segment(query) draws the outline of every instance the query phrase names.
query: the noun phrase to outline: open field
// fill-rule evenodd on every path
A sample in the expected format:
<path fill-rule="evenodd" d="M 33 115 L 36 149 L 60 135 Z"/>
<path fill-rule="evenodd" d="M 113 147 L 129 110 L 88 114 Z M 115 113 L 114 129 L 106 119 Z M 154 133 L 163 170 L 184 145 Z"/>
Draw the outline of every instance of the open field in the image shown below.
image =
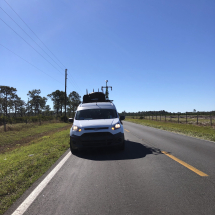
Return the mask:
<path fill-rule="evenodd" d="M 200 138 L 206 140 L 215 141 L 215 127 L 207 126 L 202 126 L 190 123 L 191 124 L 174 123 L 176 122 L 167 121 L 163 121 L 143 119 L 133 119 L 133 117 L 127 117 L 127 115 L 125 120 L 128 121 L 143 125 L 160 129 L 178 133 L 183 134 L 194 137 Z"/>
<path fill-rule="evenodd" d="M 69 130 L 72 124 L 58 123 L 52 123 L 50 124 L 45 124 L 40 126 L 36 125 L 32 127 L 26 128 L 20 131 L 12 131 L 0 133 L 2 153 L 0 153 L 0 214 L 3 214 L 12 203 L 17 199 L 40 177 L 50 168 L 69 147 Z M 4 148 L 9 146 L 11 147 L 7 150 Z M 1 142 L 3 138 L 4 142 Z M 18 147 L 17 142 L 19 142 Z"/>

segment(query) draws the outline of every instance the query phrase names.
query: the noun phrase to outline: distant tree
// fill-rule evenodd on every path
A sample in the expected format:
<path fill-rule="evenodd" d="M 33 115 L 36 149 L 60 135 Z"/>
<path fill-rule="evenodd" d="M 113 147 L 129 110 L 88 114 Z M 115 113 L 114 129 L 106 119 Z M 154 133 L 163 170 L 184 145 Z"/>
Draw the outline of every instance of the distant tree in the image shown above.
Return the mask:
<path fill-rule="evenodd" d="M 1 104 L 1 108 L 5 115 L 7 116 L 8 114 L 8 109 L 10 110 L 12 106 L 12 100 L 15 98 L 16 94 L 16 90 L 17 92 L 16 88 L 11 87 L 7 86 L 0 86 L 0 95 L 1 99 L 0 100 Z"/>
<path fill-rule="evenodd" d="M 70 117 L 72 112 L 72 116 L 74 119 L 75 111 L 76 111 L 78 106 L 81 102 L 80 98 L 82 97 L 75 91 L 71 92 L 68 96 L 68 104 L 69 108 L 68 106 L 69 116 L 70 114 Z"/>
<path fill-rule="evenodd" d="M 14 109 L 14 104 L 13 99 L 15 98 L 11 99 L 13 98 L 9 98 L 7 102 L 7 105 L 8 109 L 7 107 L 8 113 L 8 115 L 11 116 L 10 114 L 12 110 L 13 113 Z M 15 96 L 16 96 L 16 95 L 15 94 Z"/>
<path fill-rule="evenodd" d="M 50 115 L 50 113 L 51 109 L 49 105 L 46 105 L 45 108 L 45 113 L 46 115 Z"/>
<path fill-rule="evenodd" d="M 196 112 L 196 109 L 193 109 L 193 112 Z"/>
<path fill-rule="evenodd" d="M 41 97 L 40 104 L 40 110 L 42 110 L 40 111 L 45 110 L 47 99 L 46 97 Z"/>
<path fill-rule="evenodd" d="M 2 104 L 3 100 L 0 96 L 0 116 L 1 116 L 3 112 L 3 109 Z"/>
<path fill-rule="evenodd" d="M 28 92 L 28 94 L 27 94 L 30 98 L 29 102 L 31 106 L 31 109 L 34 110 L 36 116 L 36 112 L 38 115 L 41 108 L 41 111 L 45 107 L 47 99 L 46 97 L 42 97 L 40 96 L 41 90 L 34 89 L 34 90 Z"/>
<path fill-rule="evenodd" d="M 25 107 L 26 106 L 20 106 L 19 111 L 19 113 L 21 117 L 26 114 L 26 110 L 27 111 Z M 24 103 L 25 105 L 25 102 Z"/>
<path fill-rule="evenodd" d="M 32 114 L 32 109 L 30 101 L 29 103 L 29 98 L 28 101 L 25 105 L 25 109 L 28 115 L 28 116 Z"/>
<path fill-rule="evenodd" d="M 24 109 L 25 102 L 23 100 L 22 101 L 20 97 L 16 96 L 15 97 L 13 101 L 14 110 L 15 116 L 16 118 L 16 113 L 18 112 L 22 117 L 23 113 L 24 111 L 25 113 L 25 107 Z"/>
<path fill-rule="evenodd" d="M 47 95 L 49 97 L 50 97 L 54 104 L 54 108 L 56 111 L 58 116 L 59 113 L 59 109 L 61 112 L 61 116 L 62 114 L 62 112 L 63 106 L 65 102 L 65 93 L 62 91 L 57 90 L 53 92 L 52 93 Z"/>
<path fill-rule="evenodd" d="M 126 115 L 126 111 L 125 110 L 121 113 L 124 115 Z"/>

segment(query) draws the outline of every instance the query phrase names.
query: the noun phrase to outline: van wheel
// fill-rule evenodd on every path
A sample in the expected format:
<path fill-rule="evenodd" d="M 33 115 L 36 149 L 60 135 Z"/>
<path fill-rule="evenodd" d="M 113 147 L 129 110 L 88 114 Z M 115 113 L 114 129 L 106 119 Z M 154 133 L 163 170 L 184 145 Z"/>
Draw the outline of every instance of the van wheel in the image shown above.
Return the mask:
<path fill-rule="evenodd" d="M 74 149 L 72 142 L 70 142 L 70 148 L 71 152 L 73 155 L 77 154 L 78 149 Z"/>

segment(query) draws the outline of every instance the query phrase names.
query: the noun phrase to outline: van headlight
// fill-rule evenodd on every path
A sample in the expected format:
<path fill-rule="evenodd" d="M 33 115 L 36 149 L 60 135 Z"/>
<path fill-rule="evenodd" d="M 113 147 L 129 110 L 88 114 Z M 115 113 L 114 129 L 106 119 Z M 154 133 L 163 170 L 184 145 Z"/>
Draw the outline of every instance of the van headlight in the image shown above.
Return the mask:
<path fill-rule="evenodd" d="M 81 130 L 82 129 L 77 126 L 75 124 L 72 128 L 73 131 L 77 131 L 80 132 Z"/>
<path fill-rule="evenodd" d="M 111 129 L 114 130 L 118 129 L 122 126 L 118 123 L 114 125 Z"/>

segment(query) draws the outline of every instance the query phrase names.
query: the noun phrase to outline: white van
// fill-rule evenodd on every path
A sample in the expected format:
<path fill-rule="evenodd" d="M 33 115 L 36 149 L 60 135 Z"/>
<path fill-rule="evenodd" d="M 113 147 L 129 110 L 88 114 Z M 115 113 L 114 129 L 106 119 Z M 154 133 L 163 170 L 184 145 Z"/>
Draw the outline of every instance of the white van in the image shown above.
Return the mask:
<path fill-rule="evenodd" d="M 77 109 L 74 120 L 72 117 L 68 120 L 74 123 L 70 131 L 70 148 L 73 155 L 77 150 L 81 149 L 99 147 L 115 147 L 123 151 L 125 145 L 123 124 L 122 126 L 121 120 L 125 119 L 124 115 L 119 117 L 115 105 L 111 101 L 107 101 L 99 102 L 99 99 L 95 99 L 95 96 L 93 96 L 93 102 L 88 99 L 87 103 L 80 104 Z"/>

